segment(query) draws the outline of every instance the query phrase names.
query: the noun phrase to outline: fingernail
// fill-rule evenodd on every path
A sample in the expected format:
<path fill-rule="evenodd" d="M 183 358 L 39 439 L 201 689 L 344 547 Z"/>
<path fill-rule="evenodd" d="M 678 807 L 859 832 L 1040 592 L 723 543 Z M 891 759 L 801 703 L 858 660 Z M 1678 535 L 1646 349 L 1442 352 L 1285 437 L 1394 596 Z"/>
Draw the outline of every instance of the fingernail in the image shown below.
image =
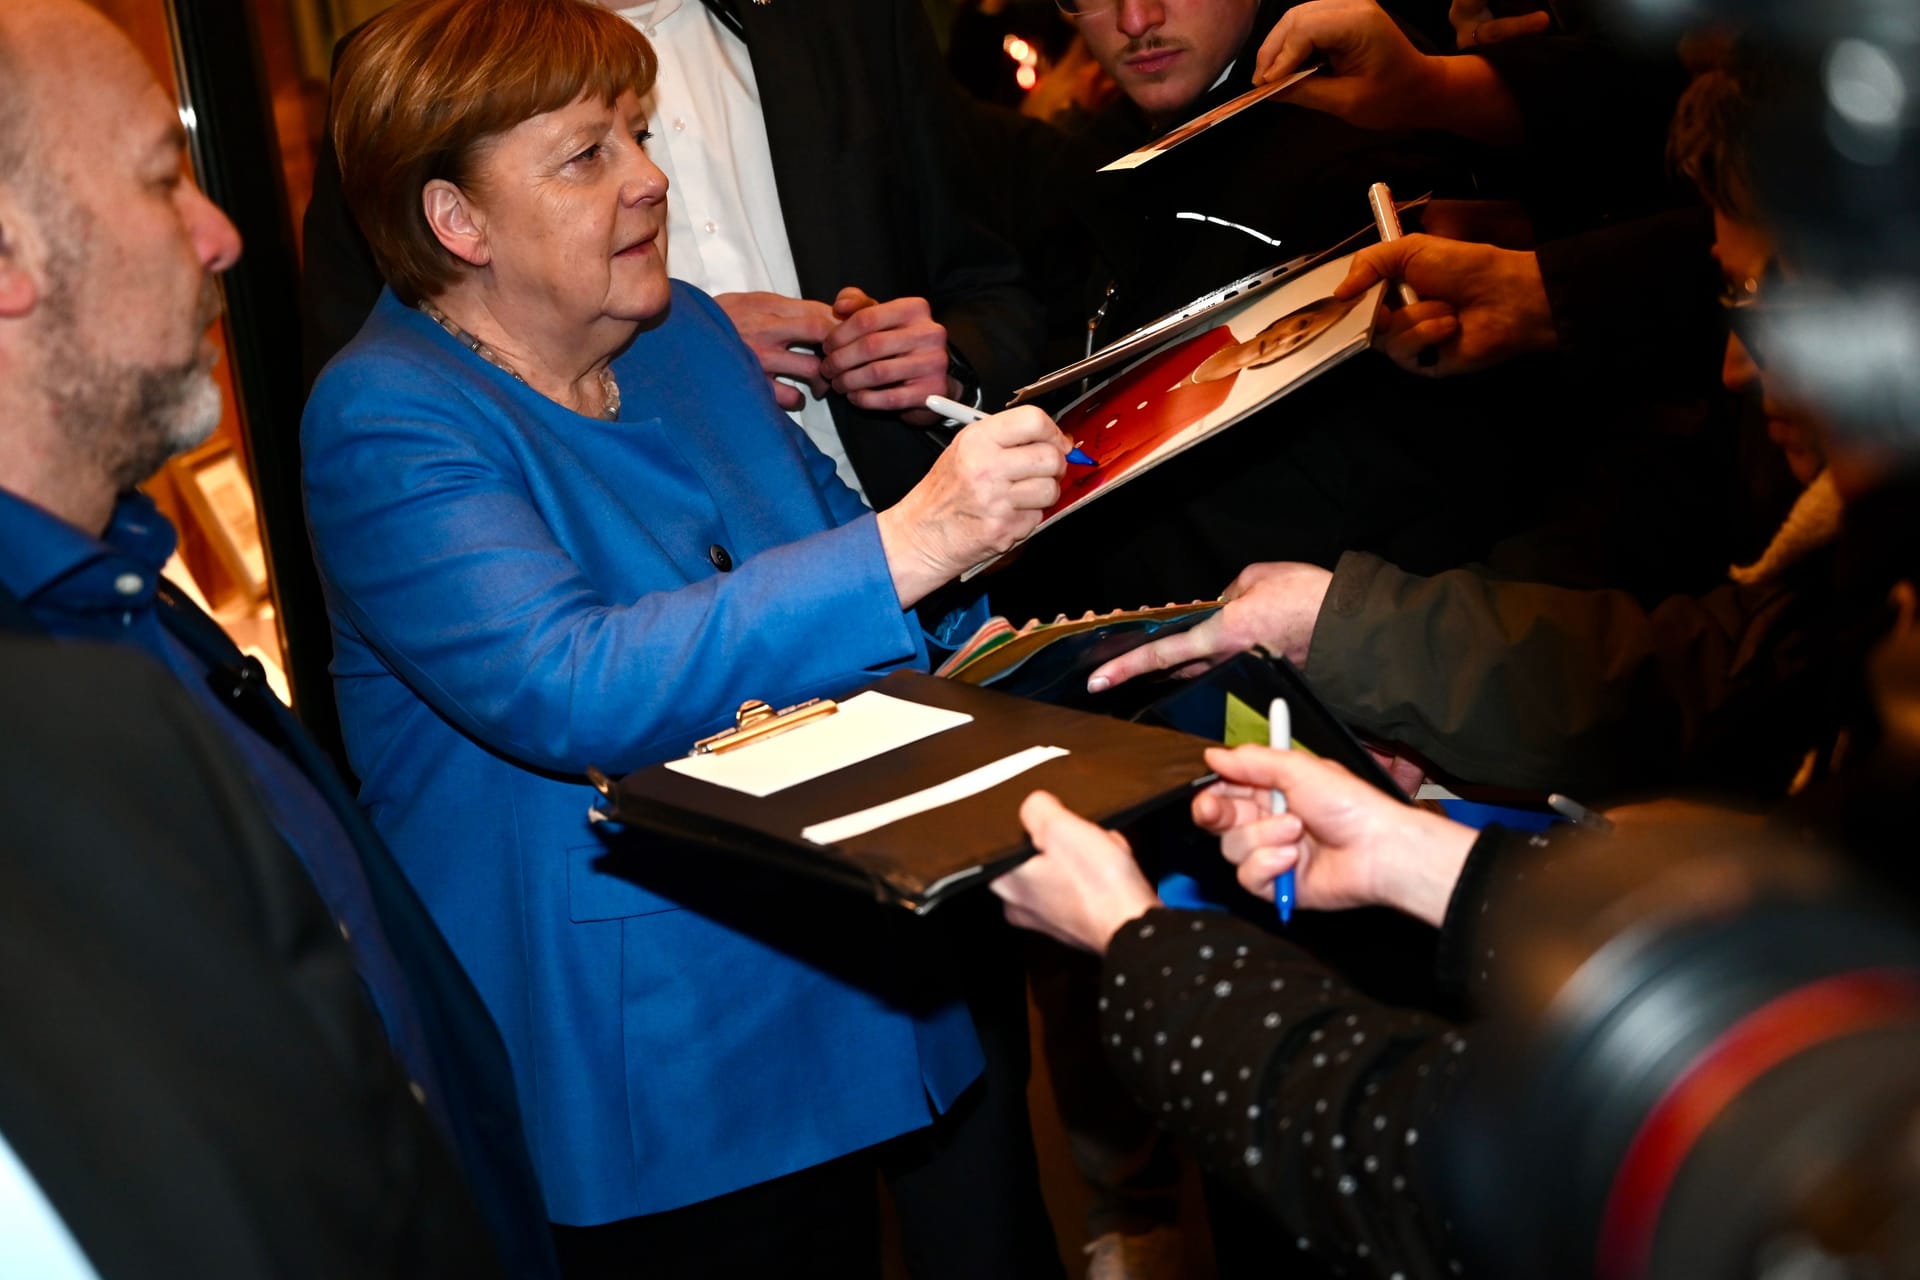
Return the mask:
<path fill-rule="evenodd" d="M 1110 678 L 1095 676 L 1089 679 L 1087 686 L 1088 691 L 1092 693 L 1102 692 L 1109 688 L 1111 684 Z"/>

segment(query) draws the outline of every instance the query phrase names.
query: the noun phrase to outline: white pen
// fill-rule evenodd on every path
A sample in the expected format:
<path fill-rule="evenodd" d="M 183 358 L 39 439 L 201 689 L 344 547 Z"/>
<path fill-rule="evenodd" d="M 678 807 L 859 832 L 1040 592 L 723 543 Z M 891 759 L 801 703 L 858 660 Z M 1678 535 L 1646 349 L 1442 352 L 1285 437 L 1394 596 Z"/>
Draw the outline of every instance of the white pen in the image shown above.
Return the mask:
<path fill-rule="evenodd" d="M 945 396 L 929 395 L 923 403 L 926 408 L 951 422 L 965 425 L 983 420 L 991 415 L 985 411 L 962 404 Z"/>
<path fill-rule="evenodd" d="M 1274 750 L 1289 750 L 1292 744 L 1289 707 L 1285 699 L 1277 697 L 1271 700 L 1268 719 L 1269 745 Z M 1296 885 L 1294 870 L 1290 868 L 1278 877 L 1275 883 L 1275 901 L 1282 924 L 1289 923 L 1293 908 Z M 1284 792 L 1278 788 L 1270 788 L 1269 796 L 1270 814 L 1278 815 L 1287 813 L 1287 802 Z"/>
<path fill-rule="evenodd" d="M 1368 190 L 1369 201 L 1382 243 L 1390 243 L 1404 236 L 1390 188 L 1384 183 L 1374 183 Z M 1420 300 L 1415 290 L 1404 281 L 1396 285 L 1397 294 L 1403 306 L 1416 305 Z"/>
<path fill-rule="evenodd" d="M 985 411 L 964 405 L 949 398 L 938 395 L 929 395 L 923 403 L 926 408 L 951 422 L 967 425 L 983 420 L 994 415 Z M 1066 455 L 1069 462 L 1083 466 L 1097 466 L 1096 460 L 1076 446 L 1071 448 Z"/>

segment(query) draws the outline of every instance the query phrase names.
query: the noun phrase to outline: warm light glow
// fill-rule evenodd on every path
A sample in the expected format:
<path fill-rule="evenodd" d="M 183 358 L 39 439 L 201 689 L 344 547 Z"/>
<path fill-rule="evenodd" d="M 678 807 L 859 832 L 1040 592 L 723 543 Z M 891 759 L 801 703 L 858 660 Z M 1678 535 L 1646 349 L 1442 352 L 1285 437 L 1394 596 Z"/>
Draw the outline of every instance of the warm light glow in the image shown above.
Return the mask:
<path fill-rule="evenodd" d="M 1010 34 L 1003 39 L 1003 50 L 1014 60 L 1024 65 L 1031 65 L 1037 58 L 1031 45 L 1021 37 Z"/>
<path fill-rule="evenodd" d="M 1022 65 L 1017 69 L 1015 77 L 1017 83 L 1022 90 L 1032 90 L 1037 82 L 1037 71 L 1032 65 Z"/>

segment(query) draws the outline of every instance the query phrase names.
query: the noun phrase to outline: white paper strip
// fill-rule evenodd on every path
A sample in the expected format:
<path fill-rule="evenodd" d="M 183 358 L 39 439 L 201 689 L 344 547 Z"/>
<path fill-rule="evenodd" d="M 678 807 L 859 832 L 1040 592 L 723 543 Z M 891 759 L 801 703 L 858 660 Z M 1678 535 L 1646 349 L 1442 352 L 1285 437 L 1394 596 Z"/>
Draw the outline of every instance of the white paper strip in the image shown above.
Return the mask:
<path fill-rule="evenodd" d="M 924 812 L 974 796 L 1052 759 L 1069 754 L 1068 750 L 1054 746 L 1035 746 L 1005 757 L 931 787 L 867 809 L 806 827 L 801 833 L 804 839 L 817 844 L 831 845 Z"/>
<path fill-rule="evenodd" d="M 896 698 L 871 690 L 840 703 L 835 713 L 806 725 L 732 751 L 683 758 L 666 762 L 668 770 L 760 798 L 972 721 L 970 715 Z"/>

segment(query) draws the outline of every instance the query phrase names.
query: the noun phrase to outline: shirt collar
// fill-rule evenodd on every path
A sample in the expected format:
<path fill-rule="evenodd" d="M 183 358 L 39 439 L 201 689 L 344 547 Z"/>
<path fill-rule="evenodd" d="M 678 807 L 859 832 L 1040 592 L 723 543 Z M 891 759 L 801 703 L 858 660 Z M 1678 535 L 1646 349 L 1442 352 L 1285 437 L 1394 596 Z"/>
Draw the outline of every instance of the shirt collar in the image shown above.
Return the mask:
<path fill-rule="evenodd" d="M 124 605 L 149 601 L 161 570 L 177 546 L 176 532 L 147 495 L 135 491 L 120 497 L 103 536 L 95 537 L 18 495 L 0 488 L 0 584 L 26 604 L 55 585 L 93 577 L 86 571 L 114 564 L 143 573 L 144 587 L 134 594 L 115 588 L 116 572 L 102 573 L 104 593 Z"/>
<path fill-rule="evenodd" d="M 650 26 L 657 27 L 681 7 L 682 0 L 646 0 L 642 3 L 622 6 L 615 11 L 631 23 L 644 29 Z"/>

